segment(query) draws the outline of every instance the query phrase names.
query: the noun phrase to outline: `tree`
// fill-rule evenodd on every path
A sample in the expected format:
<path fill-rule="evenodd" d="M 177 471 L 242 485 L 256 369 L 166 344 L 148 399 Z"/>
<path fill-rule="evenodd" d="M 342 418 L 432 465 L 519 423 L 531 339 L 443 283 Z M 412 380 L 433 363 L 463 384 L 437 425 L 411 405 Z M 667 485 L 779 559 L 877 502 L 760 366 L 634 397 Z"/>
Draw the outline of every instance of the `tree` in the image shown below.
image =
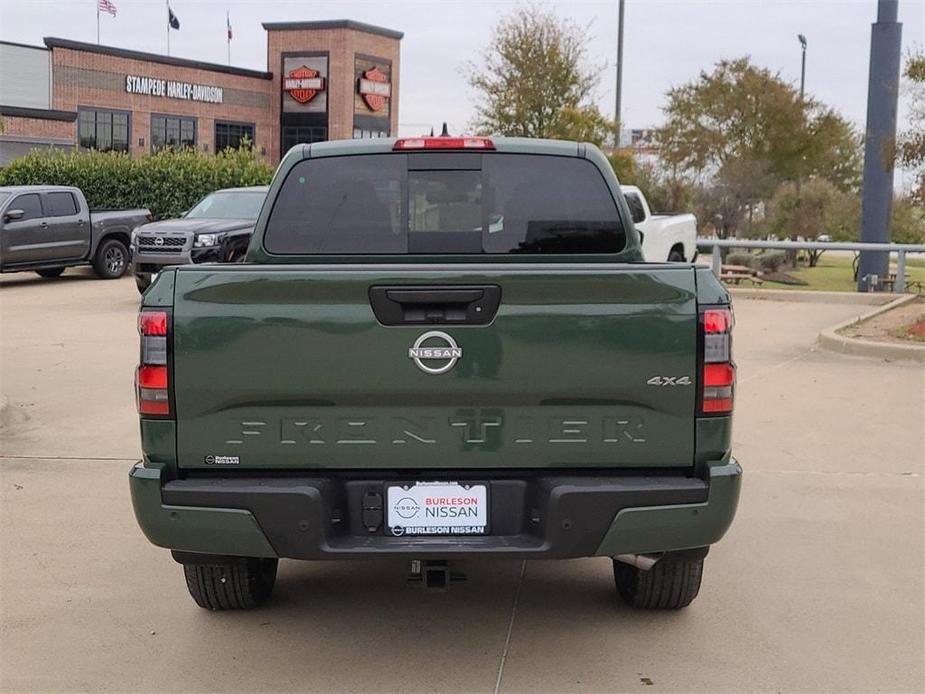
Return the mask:
<path fill-rule="evenodd" d="M 907 87 L 910 97 L 908 127 L 902 132 L 899 143 L 899 157 L 900 163 L 916 172 L 916 184 L 911 196 L 920 206 L 925 206 L 925 52 L 919 51 L 908 56 L 903 75 L 909 80 Z"/>
<path fill-rule="evenodd" d="M 781 236 L 798 236 L 808 239 L 815 239 L 821 234 L 827 234 L 835 241 L 858 241 L 860 233 L 861 213 L 860 199 L 856 194 L 843 191 L 824 179 L 816 178 L 804 182 L 798 194 L 794 183 L 786 183 L 780 186 L 767 204 L 765 217 L 755 228 L 760 233 Z M 893 201 L 891 222 L 892 240 L 897 243 L 925 243 L 925 212 L 908 197 L 898 197 Z M 812 251 L 809 256 L 810 266 L 815 266 L 823 251 Z"/>
<path fill-rule="evenodd" d="M 627 150 L 619 149 L 614 151 L 607 156 L 609 162 L 618 180 L 622 183 L 627 184 L 631 184 L 637 176 L 637 169 L 636 162 L 631 152 Z"/>
<path fill-rule="evenodd" d="M 662 159 L 687 171 L 705 172 L 708 178 L 721 171 L 730 162 L 760 162 L 760 168 L 780 183 L 818 175 L 845 190 L 857 187 L 860 173 L 860 152 L 858 136 L 850 124 L 830 108 L 811 98 L 801 98 L 798 91 L 775 74 L 752 65 L 748 56 L 734 60 L 721 60 L 711 73 L 702 72 L 696 80 L 667 92 L 668 102 L 664 109 L 668 120 L 656 132 Z"/>
<path fill-rule="evenodd" d="M 922 191 L 917 191 L 914 196 L 896 198 L 893 202 L 891 218 L 891 235 L 893 243 L 902 243 L 921 244 L 925 243 L 925 215 L 920 196 Z"/>
<path fill-rule="evenodd" d="M 843 191 L 830 182 L 820 178 L 814 178 L 804 183 L 799 191 L 794 183 L 785 183 L 778 188 L 767 205 L 765 217 L 757 227 L 760 233 L 786 237 L 797 236 L 811 240 L 824 233 L 836 240 L 857 240 L 860 221 L 860 203 L 857 195 Z M 814 267 L 824 251 L 814 250 L 809 252 L 809 266 Z"/>
<path fill-rule="evenodd" d="M 767 163 L 760 160 L 729 159 L 711 180 L 690 188 L 691 204 L 702 228 L 711 229 L 720 239 L 741 235 L 742 225 L 746 224 L 744 231 L 746 236 L 750 235 L 756 212 L 761 209 L 762 202 L 771 196 L 775 187 L 775 181 L 768 171 Z"/>
<path fill-rule="evenodd" d="M 467 64 L 467 78 L 471 88 L 477 92 L 475 128 L 478 133 L 541 138 L 571 139 L 589 141 L 599 145 L 612 137 L 616 125 L 603 116 L 592 100 L 602 69 L 587 65 L 586 52 L 587 36 L 585 31 L 570 21 L 559 18 L 554 12 L 533 6 L 520 8 L 505 16 L 493 30 L 489 46 L 483 52 L 480 65 Z"/>
<path fill-rule="evenodd" d="M 641 163 L 637 162 L 633 176 L 626 179 L 620 179 L 622 183 L 628 183 L 636 185 L 643 190 L 652 212 L 658 214 L 687 212 L 692 208 L 695 194 L 695 187 L 693 181 L 688 177 L 683 175 L 673 168 L 657 165 L 653 162 L 647 161 Z"/>

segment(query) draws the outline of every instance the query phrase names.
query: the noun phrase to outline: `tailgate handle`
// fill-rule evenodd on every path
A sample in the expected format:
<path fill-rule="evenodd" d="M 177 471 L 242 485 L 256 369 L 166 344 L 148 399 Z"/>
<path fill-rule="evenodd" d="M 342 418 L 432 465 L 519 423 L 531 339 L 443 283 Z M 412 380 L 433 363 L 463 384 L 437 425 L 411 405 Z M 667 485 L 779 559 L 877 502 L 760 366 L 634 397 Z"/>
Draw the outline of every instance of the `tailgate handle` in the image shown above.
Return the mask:
<path fill-rule="evenodd" d="M 423 290 L 407 289 L 387 289 L 386 294 L 388 298 L 401 304 L 417 305 L 417 304 L 440 305 L 468 304 L 482 298 L 484 294 L 484 289 L 427 289 Z"/>
<path fill-rule="evenodd" d="M 441 324 L 484 325 L 492 321 L 500 303 L 501 290 L 497 285 L 479 285 L 477 286 L 438 287 L 418 286 L 394 287 L 372 286 L 369 291 L 370 304 L 378 320 L 385 325 Z"/>

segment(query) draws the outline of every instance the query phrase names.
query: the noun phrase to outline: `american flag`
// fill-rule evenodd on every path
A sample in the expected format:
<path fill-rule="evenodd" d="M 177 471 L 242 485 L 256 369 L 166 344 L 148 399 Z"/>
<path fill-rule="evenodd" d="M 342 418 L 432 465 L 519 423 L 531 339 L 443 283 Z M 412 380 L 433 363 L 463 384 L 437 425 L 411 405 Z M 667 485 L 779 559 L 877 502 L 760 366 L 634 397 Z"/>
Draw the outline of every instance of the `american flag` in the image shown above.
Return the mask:
<path fill-rule="evenodd" d="M 104 12 L 108 13 L 114 17 L 117 15 L 117 9 L 114 3 L 110 0 L 98 0 L 98 10 Z"/>

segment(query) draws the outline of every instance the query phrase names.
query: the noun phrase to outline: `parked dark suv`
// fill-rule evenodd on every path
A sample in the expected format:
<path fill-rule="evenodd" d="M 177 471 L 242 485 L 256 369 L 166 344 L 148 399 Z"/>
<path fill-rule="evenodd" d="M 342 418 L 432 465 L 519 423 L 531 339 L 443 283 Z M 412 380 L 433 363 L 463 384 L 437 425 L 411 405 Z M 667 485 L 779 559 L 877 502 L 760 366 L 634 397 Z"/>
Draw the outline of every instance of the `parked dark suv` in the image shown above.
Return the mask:
<path fill-rule="evenodd" d="M 206 196 L 180 218 L 154 222 L 138 228 L 132 236 L 132 248 L 136 283 L 140 292 L 144 292 L 153 277 L 163 266 L 210 262 L 242 262 L 245 254 L 255 222 L 269 187 L 260 186 L 218 190 Z"/>

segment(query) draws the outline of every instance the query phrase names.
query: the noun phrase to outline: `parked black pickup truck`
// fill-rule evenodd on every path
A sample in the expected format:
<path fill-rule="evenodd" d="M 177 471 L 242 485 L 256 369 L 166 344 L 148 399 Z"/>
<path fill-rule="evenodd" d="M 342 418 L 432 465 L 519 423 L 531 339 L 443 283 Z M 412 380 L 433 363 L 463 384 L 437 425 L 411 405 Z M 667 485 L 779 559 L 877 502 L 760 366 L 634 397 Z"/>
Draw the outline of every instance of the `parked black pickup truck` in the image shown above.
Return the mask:
<path fill-rule="evenodd" d="M 219 190 L 204 197 L 180 218 L 159 221 L 139 227 L 132 237 L 132 249 L 136 282 L 139 292 L 143 292 L 150 285 L 152 276 L 165 266 L 209 262 L 241 262 L 244 258 L 256 220 L 268 190 L 267 185 Z"/>
<path fill-rule="evenodd" d="M 97 276 L 103 279 L 113 279 L 123 276 L 130 264 L 129 246 L 132 229 L 154 218 L 147 209 L 109 210 L 90 210 L 82 192 L 77 187 L 57 186 L 14 186 L 0 188 L 0 272 L 35 271 L 42 277 L 51 278 L 61 275 L 66 267 L 91 264 Z"/>

